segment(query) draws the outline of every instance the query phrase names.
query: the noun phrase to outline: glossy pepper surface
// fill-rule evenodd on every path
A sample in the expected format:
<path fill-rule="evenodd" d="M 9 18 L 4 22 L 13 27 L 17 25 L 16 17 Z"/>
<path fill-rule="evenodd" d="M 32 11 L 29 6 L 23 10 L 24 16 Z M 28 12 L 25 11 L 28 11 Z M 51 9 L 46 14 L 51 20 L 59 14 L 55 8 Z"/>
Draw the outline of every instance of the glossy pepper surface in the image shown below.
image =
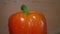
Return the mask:
<path fill-rule="evenodd" d="M 9 34 L 47 34 L 47 28 L 45 16 L 41 13 L 36 11 L 31 10 L 30 12 L 25 5 L 22 5 L 21 8 L 22 11 L 23 9 L 23 12 L 18 12 L 14 14 L 9 17 L 8 25 L 9 29 Z"/>

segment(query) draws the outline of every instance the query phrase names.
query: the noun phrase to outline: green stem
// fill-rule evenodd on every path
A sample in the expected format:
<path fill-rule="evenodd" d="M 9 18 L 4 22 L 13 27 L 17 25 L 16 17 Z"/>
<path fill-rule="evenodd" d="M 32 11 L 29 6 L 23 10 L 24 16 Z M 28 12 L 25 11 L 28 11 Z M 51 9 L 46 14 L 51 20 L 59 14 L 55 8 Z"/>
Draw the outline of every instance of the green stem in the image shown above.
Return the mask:
<path fill-rule="evenodd" d="M 28 14 L 28 9 L 26 5 L 22 5 L 21 7 L 21 11 L 22 9 L 24 13 L 27 14 Z"/>

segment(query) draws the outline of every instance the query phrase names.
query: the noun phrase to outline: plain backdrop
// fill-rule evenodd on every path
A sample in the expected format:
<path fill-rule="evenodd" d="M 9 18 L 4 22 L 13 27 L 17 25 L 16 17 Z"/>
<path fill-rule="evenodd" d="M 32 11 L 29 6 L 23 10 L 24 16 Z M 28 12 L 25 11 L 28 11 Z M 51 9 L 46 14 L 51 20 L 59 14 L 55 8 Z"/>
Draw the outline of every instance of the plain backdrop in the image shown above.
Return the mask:
<path fill-rule="evenodd" d="M 9 16 L 13 14 L 14 13 L 21 11 L 20 8 L 21 5 L 23 4 L 27 5 L 29 10 L 34 10 L 42 12 L 45 16 L 47 21 L 47 30 L 48 34 L 60 34 L 60 0 L 0 0 L 0 34 L 9 34 L 8 27 L 8 20 Z"/>

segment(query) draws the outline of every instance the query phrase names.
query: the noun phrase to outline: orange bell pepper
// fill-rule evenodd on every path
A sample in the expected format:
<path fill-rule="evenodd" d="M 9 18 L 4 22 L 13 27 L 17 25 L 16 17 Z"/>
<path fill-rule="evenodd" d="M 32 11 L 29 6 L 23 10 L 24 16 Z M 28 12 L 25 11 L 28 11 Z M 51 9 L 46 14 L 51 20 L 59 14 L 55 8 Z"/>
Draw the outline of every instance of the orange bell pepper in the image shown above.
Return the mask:
<path fill-rule="evenodd" d="M 24 5 L 22 5 L 21 8 L 22 11 L 23 9 L 23 12 L 18 12 L 14 14 L 9 17 L 9 22 L 8 20 L 9 24 L 8 22 L 9 32 L 11 34 L 47 34 L 47 28 L 45 16 L 43 14 L 36 11 L 28 11 L 27 7 Z"/>

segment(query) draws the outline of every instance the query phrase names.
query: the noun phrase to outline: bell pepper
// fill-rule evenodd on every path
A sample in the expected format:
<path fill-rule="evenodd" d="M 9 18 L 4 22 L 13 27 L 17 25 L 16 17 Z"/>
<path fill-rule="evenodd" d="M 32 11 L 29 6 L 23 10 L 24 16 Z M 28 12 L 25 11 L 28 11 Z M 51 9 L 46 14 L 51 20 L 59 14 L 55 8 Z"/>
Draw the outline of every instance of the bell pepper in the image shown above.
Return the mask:
<path fill-rule="evenodd" d="M 26 5 L 22 5 L 21 7 L 22 13 L 21 11 L 11 15 L 9 18 L 8 22 L 9 34 L 47 34 L 47 26 L 45 16 L 40 12 L 39 12 L 32 10 L 28 10 L 28 9 Z"/>

